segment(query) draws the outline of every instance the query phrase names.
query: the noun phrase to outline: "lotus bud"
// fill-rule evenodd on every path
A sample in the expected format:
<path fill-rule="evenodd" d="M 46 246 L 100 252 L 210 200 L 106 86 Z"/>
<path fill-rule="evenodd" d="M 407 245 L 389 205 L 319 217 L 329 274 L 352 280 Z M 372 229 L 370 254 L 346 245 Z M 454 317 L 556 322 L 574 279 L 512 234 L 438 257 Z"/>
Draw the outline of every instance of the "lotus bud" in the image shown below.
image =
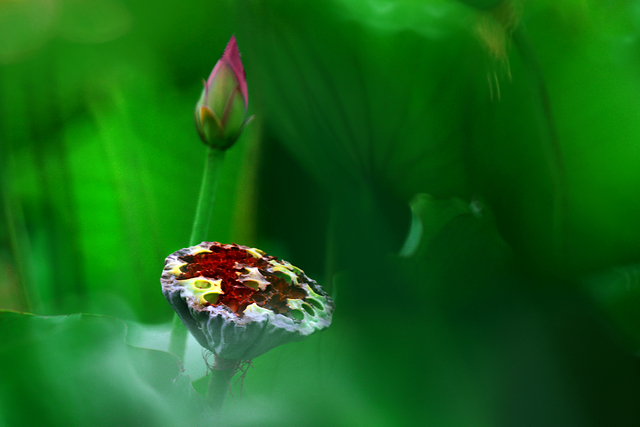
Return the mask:
<path fill-rule="evenodd" d="M 164 296 L 199 343 L 219 358 L 239 361 L 252 359 L 281 344 L 301 340 L 314 333 L 329 327 L 335 304 L 317 283 L 305 275 L 303 271 L 287 262 L 267 255 L 261 250 L 240 245 L 204 242 L 199 245 L 180 250 L 167 257 L 161 281 Z"/>
<path fill-rule="evenodd" d="M 196 128 L 203 142 L 213 148 L 220 150 L 226 150 L 238 139 L 244 127 L 253 117 L 247 118 L 248 96 L 245 72 L 240 57 L 235 37 L 232 36 L 221 58 L 216 64 L 206 82 L 201 96 L 196 106 L 195 115 Z"/>

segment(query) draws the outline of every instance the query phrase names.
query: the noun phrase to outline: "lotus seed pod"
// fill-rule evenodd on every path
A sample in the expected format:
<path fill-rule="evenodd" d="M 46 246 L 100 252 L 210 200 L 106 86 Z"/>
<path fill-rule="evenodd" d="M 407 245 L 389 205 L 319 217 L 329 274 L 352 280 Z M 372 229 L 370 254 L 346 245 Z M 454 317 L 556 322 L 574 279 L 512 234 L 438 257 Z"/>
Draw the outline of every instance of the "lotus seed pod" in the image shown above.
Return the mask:
<path fill-rule="evenodd" d="M 313 333 L 329 327 L 334 309 L 333 301 L 316 282 L 306 276 L 302 270 L 285 261 L 267 255 L 261 250 L 240 245 L 204 242 L 198 245 L 180 250 L 167 257 L 161 280 L 163 293 L 182 321 L 201 345 L 223 359 L 242 360 L 252 359 L 281 344 L 301 340 Z"/>

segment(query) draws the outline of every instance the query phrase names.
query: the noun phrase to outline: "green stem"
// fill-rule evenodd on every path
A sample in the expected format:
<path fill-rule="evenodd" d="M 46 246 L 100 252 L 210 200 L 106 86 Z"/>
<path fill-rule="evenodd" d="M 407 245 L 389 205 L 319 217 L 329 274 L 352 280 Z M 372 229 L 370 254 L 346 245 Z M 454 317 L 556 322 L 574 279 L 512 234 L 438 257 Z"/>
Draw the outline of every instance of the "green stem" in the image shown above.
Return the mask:
<path fill-rule="evenodd" d="M 554 189 L 553 200 L 552 225 L 552 236 L 555 259 L 552 261 L 562 264 L 565 254 L 566 234 L 567 186 L 563 157 L 552 112 L 549 98 L 541 66 L 532 43 L 522 23 L 515 30 L 512 35 L 514 43 L 518 50 L 531 86 L 536 113 L 536 119 L 540 133 L 541 141 L 546 154 L 547 161 Z"/>
<path fill-rule="evenodd" d="M 189 246 L 195 245 L 207 240 L 213 212 L 222 165 L 224 158 L 225 152 L 208 147 L 207 150 L 207 155 L 194 222 L 189 242 Z M 174 314 L 173 322 L 169 345 L 169 351 L 184 359 L 188 334 L 186 328 L 182 323 L 177 315 L 178 314 Z"/>
<path fill-rule="evenodd" d="M 0 197 L 4 206 L 4 212 L 6 228 L 8 235 L 9 245 L 18 279 L 16 285 L 16 292 L 15 309 L 26 312 L 32 312 L 33 308 L 29 291 L 35 289 L 32 276 L 29 269 L 25 265 L 27 258 L 25 254 L 30 252 L 25 250 L 25 246 L 28 246 L 28 240 L 25 222 L 23 216 L 22 208 L 11 196 L 11 190 L 8 183 L 12 182 L 10 178 L 13 170 L 12 164 L 6 162 L 0 173 L 3 177 L 0 181 Z M 11 295 L 11 289 L 8 294 Z"/>
<path fill-rule="evenodd" d="M 220 412 L 228 395 L 231 388 L 231 381 L 237 370 L 237 361 L 224 359 L 214 354 L 214 367 L 210 372 L 208 387 L 206 395 L 206 400 L 215 412 Z"/>
<path fill-rule="evenodd" d="M 196 209 L 196 214 L 189 243 L 190 247 L 207 240 L 217 191 L 222 163 L 224 159 L 225 152 L 210 148 L 207 148 L 207 158 L 203 175 L 198 203 Z"/>
<path fill-rule="evenodd" d="M 184 359 L 184 355 L 186 354 L 186 345 L 188 337 L 188 332 L 187 328 L 183 325 L 178 315 L 174 313 L 172 324 L 172 328 L 169 343 L 169 352 L 174 354 L 178 356 L 181 360 Z"/>

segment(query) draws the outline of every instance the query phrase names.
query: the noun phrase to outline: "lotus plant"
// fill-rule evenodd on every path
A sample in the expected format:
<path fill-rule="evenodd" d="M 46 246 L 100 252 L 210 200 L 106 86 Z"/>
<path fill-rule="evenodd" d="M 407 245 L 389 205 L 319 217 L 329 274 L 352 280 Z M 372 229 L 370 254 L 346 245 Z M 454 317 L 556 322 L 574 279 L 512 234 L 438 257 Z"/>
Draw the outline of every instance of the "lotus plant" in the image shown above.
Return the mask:
<path fill-rule="evenodd" d="M 207 153 L 197 206 L 189 244 L 194 245 L 208 238 L 209 227 L 211 223 L 220 175 L 226 151 L 236 142 L 245 126 L 253 117 L 247 118 L 248 98 L 247 83 L 235 36 L 232 36 L 226 47 L 222 56 L 214 67 L 209 77 L 204 83 L 204 88 L 195 109 L 195 122 L 197 131 L 201 139 L 207 146 Z M 186 347 L 187 332 L 178 317 L 174 315 L 174 324 L 171 335 L 169 350 L 182 358 Z"/>
<path fill-rule="evenodd" d="M 214 359 L 206 398 L 214 409 L 220 410 L 232 377 L 242 364 L 281 344 L 300 340 L 329 326 L 334 308 L 333 302 L 317 283 L 311 279 L 300 269 L 287 262 L 267 255 L 261 250 L 240 245 L 205 241 L 211 221 L 221 163 L 227 149 L 233 145 L 251 118 L 247 118 L 248 95 L 246 80 L 235 37 L 232 36 L 223 54 L 205 83 L 203 92 L 196 106 L 195 115 L 196 128 L 201 139 L 209 148 L 189 247 L 167 256 L 161 280 L 163 294 L 176 313 L 168 349 L 179 357 L 184 358 L 188 330 L 204 348 L 213 353 Z"/>

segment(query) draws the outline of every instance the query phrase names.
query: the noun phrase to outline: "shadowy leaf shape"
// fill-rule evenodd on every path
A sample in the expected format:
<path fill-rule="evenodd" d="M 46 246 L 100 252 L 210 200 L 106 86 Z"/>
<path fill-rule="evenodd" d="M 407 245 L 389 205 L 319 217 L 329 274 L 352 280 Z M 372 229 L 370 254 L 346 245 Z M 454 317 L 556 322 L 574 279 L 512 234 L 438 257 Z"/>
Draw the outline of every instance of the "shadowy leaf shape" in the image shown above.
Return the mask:
<path fill-rule="evenodd" d="M 0 424 L 11 425 L 78 426 L 82 425 L 103 426 L 129 425 L 150 426 L 204 425 L 210 414 L 204 400 L 191 386 L 190 378 L 181 373 L 178 359 L 170 353 L 131 346 L 124 341 L 127 331 L 125 323 L 116 318 L 86 314 L 46 317 L 0 310 L 0 333 L 3 338 L 0 347 L 0 362 L 4 368 L 0 370 Z"/>

